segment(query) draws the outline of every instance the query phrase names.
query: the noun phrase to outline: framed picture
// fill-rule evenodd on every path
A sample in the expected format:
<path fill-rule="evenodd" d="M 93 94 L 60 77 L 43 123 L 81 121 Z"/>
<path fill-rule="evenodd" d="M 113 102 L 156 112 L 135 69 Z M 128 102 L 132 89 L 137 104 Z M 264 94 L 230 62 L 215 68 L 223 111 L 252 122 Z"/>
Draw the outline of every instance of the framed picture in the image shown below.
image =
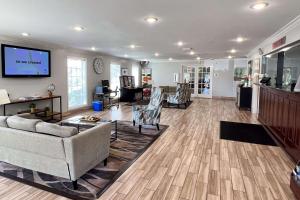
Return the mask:
<path fill-rule="evenodd" d="M 122 68 L 121 70 L 121 74 L 122 76 L 126 75 L 130 75 L 128 73 L 128 69 L 126 68 Z"/>

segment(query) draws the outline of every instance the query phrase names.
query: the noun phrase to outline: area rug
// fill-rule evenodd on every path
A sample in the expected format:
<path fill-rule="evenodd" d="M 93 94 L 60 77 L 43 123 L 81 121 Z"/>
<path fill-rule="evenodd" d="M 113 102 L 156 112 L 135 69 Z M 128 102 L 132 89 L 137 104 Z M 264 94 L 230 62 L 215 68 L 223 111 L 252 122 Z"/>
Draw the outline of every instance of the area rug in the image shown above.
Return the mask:
<path fill-rule="evenodd" d="M 263 126 L 258 124 L 240 123 L 235 122 L 221 121 L 220 124 L 220 139 L 231 140 L 235 141 L 251 143 L 258 144 L 274 146 L 278 146 L 277 145 L 270 135 L 267 133 Z"/>
<path fill-rule="evenodd" d="M 0 175 L 6 177 L 13 179 L 38 188 L 72 199 L 95 199 L 101 196 L 102 193 L 120 176 L 131 166 L 138 157 L 142 155 L 145 150 L 169 127 L 165 125 L 160 125 L 160 129 L 159 131 L 153 126 L 142 127 L 142 135 L 138 131 L 138 127 L 133 127 L 132 122 L 126 121 L 118 121 L 118 139 L 111 142 L 110 153 L 108 160 L 108 164 L 106 167 L 101 163 L 81 177 L 78 181 L 78 189 L 74 191 L 70 180 L 22 168 L 2 162 L 0 162 Z"/>

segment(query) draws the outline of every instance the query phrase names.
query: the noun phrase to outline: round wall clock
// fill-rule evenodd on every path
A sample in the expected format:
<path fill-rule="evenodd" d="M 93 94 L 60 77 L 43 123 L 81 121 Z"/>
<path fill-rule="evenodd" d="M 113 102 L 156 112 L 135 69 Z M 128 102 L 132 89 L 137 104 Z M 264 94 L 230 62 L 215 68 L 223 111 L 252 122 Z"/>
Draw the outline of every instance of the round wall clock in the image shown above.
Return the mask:
<path fill-rule="evenodd" d="M 93 67 L 96 74 L 100 74 L 103 73 L 104 69 L 104 64 L 103 59 L 99 57 L 100 58 L 95 58 L 93 63 Z"/>

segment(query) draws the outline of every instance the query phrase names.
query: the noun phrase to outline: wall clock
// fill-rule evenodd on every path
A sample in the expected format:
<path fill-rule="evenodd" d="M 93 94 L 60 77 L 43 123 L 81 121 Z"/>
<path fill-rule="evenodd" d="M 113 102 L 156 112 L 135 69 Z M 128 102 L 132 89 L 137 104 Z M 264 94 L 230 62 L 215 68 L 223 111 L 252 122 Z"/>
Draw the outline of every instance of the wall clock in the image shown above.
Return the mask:
<path fill-rule="evenodd" d="M 96 74 L 100 74 L 103 73 L 104 69 L 104 64 L 103 59 L 99 57 L 100 58 L 95 58 L 93 63 L 93 67 Z"/>

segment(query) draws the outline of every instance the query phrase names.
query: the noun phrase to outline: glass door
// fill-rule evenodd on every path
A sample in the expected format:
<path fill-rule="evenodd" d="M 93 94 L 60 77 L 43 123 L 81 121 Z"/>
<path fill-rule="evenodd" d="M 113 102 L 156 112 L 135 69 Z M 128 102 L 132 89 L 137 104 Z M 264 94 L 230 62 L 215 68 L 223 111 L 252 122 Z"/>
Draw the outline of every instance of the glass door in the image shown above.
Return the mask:
<path fill-rule="evenodd" d="M 197 72 L 198 77 L 197 75 L 198 85 L 197 96 L 207 98 L 212 98 L 211 80 L 212 75 L 212 71 L 210 66 L 199 65 Z"/>
<path fill-rule="evenodd" d="M 195 79 L 196 75 L 196 68 L 193 66 L 186 66 L 184 65 L 182 66 L 183 70 L 183 82 L 189 83 L 189 84 L 192 94 L 193 97 L 196 93 L 195 86 L 196 86 L 195 83 L 196 77 Z"/>
<path fill-rule="evenodd" d="M 183 82 L 185 82 L 189 83 L 191 91 L 192 91 L 192 96 L 195 97 L 212 98 L 212 90 L 211 86 L 212 68 L 211 66 L 206 66 L 202 63 L 201 62 L 199 66 L 192 66 L 184 65 L 182 66 L 183 72 Z"/>

